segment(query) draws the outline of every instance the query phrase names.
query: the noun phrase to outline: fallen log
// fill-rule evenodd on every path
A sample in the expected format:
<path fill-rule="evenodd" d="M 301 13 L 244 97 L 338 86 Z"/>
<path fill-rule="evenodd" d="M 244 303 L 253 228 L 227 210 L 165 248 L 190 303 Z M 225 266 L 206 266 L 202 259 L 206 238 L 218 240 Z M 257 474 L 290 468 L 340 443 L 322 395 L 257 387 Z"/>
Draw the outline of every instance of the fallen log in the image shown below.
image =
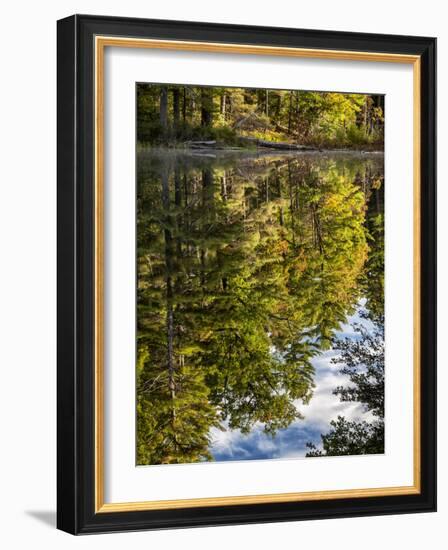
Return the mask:
<path fill-rule="evenodd" d="M 216 140 L 210 140 L 206 141 L 204 140 L 202 141 L 188 141 L 184 142 L 184 145 L 191 148 L 197 148 L 212 147 L 216 146 Z"/>
<path fill-rule="evenodd" d="M 248 137 L 240 137 L 239 139 L 243 141 L 259 147 L 275 149 L 284 150 L 294 150 L 298 151 L 303 150 L 316 150 L 315 148 L 308 146 L 286 142 L 277 142 Z"/>

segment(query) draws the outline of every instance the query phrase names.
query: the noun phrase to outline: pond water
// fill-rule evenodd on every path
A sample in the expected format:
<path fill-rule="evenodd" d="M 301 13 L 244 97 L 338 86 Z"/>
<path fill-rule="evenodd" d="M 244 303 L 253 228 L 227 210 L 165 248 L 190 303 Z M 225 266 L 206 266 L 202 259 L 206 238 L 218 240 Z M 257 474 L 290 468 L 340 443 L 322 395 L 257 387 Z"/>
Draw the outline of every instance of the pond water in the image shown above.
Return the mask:
<path fill-rule="evenodd" d="M 383 155 L 378 153 L 308 152 L 175 151 L 151 149 L 137 153 L 137 464 L 149 464 L 278 458 L 384 452 L 384 313 L 383 308 L 384 244 Z"/>

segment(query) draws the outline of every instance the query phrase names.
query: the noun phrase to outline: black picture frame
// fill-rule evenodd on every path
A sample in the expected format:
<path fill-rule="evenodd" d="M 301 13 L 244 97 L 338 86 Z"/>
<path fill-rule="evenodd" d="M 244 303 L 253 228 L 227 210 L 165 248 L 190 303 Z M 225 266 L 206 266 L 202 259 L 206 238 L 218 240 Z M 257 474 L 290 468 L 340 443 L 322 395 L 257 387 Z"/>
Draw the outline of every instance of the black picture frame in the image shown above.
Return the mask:
<path fill-rule="evenodd" d="M 136 530 L 349 517 L 435 511 L 436 507 L 436 123 L 436 42 L 434 38 L 278 28 L 78 15 L 58 21 L 57 107 L 58 249 L 58 358 L 57 407 L 58 425 L 57 490 L 58 494 L 57 527 L 73 534 Z M 95 136 L 94 119 L 94 39 L 96 35 L 195 41 L 219 43 L 417 55 L 421 60 L 421 226 L 421 318 L 421 490 L 419 494 L 220 506 L 95 513 L 95 449 L 94 430 L 95 402 L 94 379 L 94 288 L 95 266 L 94 228 L 95 220 L 94 193 Z"/>

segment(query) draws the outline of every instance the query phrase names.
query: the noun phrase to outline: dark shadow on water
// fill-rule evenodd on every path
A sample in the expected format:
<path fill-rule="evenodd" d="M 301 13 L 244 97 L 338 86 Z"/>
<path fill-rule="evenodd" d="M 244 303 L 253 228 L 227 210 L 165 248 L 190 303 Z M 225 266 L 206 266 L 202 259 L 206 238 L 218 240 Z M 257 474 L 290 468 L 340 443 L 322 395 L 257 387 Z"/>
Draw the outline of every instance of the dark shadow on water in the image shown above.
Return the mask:
<path fill-rule="evenodd" d="M 29 516 L 30 516 L 42 523 L 52 528 L 56 528 L 56 511 L 52 510 L 28 510 L 24 512 Z"/>

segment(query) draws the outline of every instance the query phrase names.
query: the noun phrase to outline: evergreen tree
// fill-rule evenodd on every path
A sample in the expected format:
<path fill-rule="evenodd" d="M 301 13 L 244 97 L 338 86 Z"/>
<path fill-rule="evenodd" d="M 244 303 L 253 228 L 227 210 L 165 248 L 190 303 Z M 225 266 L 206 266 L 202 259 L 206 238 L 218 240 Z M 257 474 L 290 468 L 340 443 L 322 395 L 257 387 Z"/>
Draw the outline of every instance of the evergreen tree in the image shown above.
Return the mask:
<path fill-rule="evenodd" d="M 334 333 L 358 299 L 357 283 L 366 258 L 367 248 L 364 228 L 365 196 L 353 182 L 354 174 L 344 175 L 337 165 L 327 162 L 322 174 L 303 159 L 247 159 L 235 168 L 233 162 L 176 155 L 144 154 L 139 164 L 137 216 L 138 222 L 138 464 L 185 462 L 209 459 L 210 430 L 226 424 L 247 433 L 258 422 L 272 435 L 301 417 L 296 402 L 307 403 L 312 396 L 314 371 L 310 360 L 329 344 Z"/>

